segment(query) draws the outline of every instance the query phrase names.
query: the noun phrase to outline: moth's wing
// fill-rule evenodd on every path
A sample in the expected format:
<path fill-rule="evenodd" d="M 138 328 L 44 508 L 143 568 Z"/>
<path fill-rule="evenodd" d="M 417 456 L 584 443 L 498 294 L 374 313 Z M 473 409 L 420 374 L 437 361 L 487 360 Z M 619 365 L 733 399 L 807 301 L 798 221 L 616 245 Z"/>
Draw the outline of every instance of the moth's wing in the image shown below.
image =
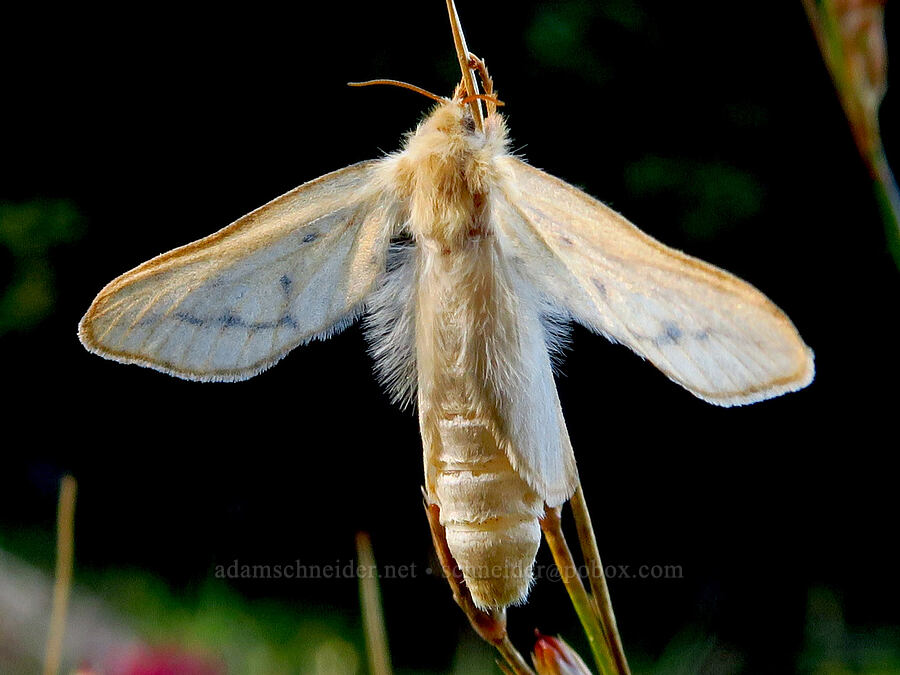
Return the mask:
<path fill-rule="evenodd" d="M 299 344 L 338 331 L 356 317 L 383 267 L 391 229 L 390 210 L 372 183 L 378 160 L 353 165 L 305 184 L 272 201 L 212 235 L 156 257 L 111 282 L 99 294 L 79 324 L 79 337 L 88 350 L 110 359 L 143 365 L 186 379 L 206 381 L 245 380 L 272 365 Z"/>
<path fill-rule="evenodd" d="M 508 459 L 518 475 L 526 481 L 549 506 L 558 506 L 570 498 L 577 485 L 577 466 L 563 416 L 553 374 L 550 354 L 553 340 L 541 318 L 541 301 L 530 284 L 517 269 L 507 276 L 508 286 L 515 296 L 515 317 L 498 322 L 515 336 L 511 346 L 490 359 L 500 374 L 492 389 L 498 396 L 495 404 L 509 440 L 505 448 Z M 511 261 L 505 258 L 504 263 L 510 265 Z"/>
<path fill-rule="evenodd" d="M 576 489 L 578 481 L 577 465 L 550 366 L 547 362 L 547 371 L 531 392 L 520 391 L 508 396 L 509 401 L 501 404 L 505 411 L 504 419 L 514 422 L 508 430 L 510 442 L 505 449 L 509 460 L 518 475 L 528 483 L 549 507 L 559 506 L 570 498 Z"/>
<path fill-rule="evenodd" d="M 814 377 L 813 355 L 785 314 L 756 289 L 725 271 L 662 245 L 605 205 L 564 182 L 509 156 L 501 160 L 506 173 L 497 207 L 500 232 L 533 281 L 556 304 L 578 322 L 626 346 L 652 362 L 671 379 L 708 402 L 724 406 L 747 404 L 806 387 Z"/>

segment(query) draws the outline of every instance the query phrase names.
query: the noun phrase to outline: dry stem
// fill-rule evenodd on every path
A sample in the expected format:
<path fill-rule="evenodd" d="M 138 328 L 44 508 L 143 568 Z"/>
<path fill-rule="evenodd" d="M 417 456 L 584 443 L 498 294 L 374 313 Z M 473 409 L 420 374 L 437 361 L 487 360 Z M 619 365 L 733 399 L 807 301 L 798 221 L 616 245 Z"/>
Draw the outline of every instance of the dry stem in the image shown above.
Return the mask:
<path fill-rule="evenodd" d="M 386 632 L 377 577 L 377 568 L 369 535 L 360 531 L 356 537 L 356 545 L 359 564 L 359 587 L 367 651 L 369 658 L 370 672 L 374 675 L 391 675 L 391 666 Z"/>
<path fill-rule="evenodd" d="M 57 524 L 57 550 L 55 580 L 51 614 L 50 628 L 45 650 L 44 675 L 57 675 L 61 662 L 66 620 L 73 573 L 74 543 L 74 513 L 77 483 L 73 477 L 67 475 L 62 478 L 58 505 Z"/>
<path fill-rule="evenodd" d="M 466 44 L 459 17 L 456 9 L 454 0 L 447 0 L 447 6 L 455 45 L 467 95 L 473 97 L 479 94 L 478 87 L 470 61 L 470 55 Z M 483 131 L 484 127 L 483 113 L 480 101 L 476 98 L 471 98 L 470 105 L 477 131 Z"/>

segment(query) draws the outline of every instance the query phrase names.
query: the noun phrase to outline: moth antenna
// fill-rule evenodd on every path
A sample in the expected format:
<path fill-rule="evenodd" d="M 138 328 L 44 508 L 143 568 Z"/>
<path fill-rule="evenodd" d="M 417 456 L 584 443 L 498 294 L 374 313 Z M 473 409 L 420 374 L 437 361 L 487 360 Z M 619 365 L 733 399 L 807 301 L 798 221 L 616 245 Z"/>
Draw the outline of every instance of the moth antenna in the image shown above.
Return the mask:
<path fill-rule="evenodd" d="M 420 87 L 401 81 L 389 79 L 378 79 L 361 82 L 349 82 L 347 86 L 356 87 L 361 87 L 375 85 L 390 85 L 408 89 L 423 95 L 438 102 L 445 103 L 448 99 L 432 93 Z"/>
<path fill-rule="evenodd" d="M 456 9 L 454 0 L 447 0 L 447 6 L 453 35 L 459 62 L 461 68 L 463 81 L 467 95 L 471 100 L 467 101 L 470 106 L 477 131 L 484 131 L 484 120 L 482 108 L 479 99 L 473 97 L 480 93 L 470 63 L 470 55 L 466 44 L 459 17 Z"/>

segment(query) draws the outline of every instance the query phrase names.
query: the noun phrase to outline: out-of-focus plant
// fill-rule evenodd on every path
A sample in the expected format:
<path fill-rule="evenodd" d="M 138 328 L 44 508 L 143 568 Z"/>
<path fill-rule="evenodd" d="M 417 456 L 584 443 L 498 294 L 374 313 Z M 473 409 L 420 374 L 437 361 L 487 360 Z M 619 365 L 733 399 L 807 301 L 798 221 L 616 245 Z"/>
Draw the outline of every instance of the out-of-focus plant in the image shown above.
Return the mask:
<path fill-rule="evenodd" d="M 900 268 L 900 194 L 883 147 L 878 118 L 878 111 L 886 90 L 887 82 L 887 52 L 884 25 L 884 8 L 887 0 L 802 0 L 847 118 L 857 147 L 871 174 L 885 225 L 889 246 L 896 264 Z"/>
<path fill-rule="evenodd" d="M 106 675 L 223 675 L 227 672 L 224 665 L 216 658 L 205 654 L 182 650 L 176 647 L 161 647 L 153 648 L 139 646 L 119 655 L 103 666 L 99 673 Z"/>
<path fill-rule="evenodd" d="M 362 615 L 371 675 L 391 675 L 392 671 L 378 579 L 378 574 L 370 537 L 365 533 L 359 532 L 356 538 L 357 555 L 359 564 L 359 584 Z"/>
<path fill-rule="evenodd" d="M 527 33 L 527 41 L 537 64 L 542 67 L 569 72 L 575 76 L 599 83 L 609 80 L 614 74 L 613 65 L 599 58 L 591 37 L 591 32 L 597 29 L 619 31 L 634 35 L 645 29 L 647 17 L 640 4 L 632 0 L 610 0 L 600 3 L 590 0 L 563 0 L 551 3 L 543 3 L 538 7 Z"/>
<path fill-rule="evenodd" d="M 757 216 L 765 197 L 765 187 L 751 174 L 725 162 L 692 160 L 688 159 L 650 155 L 637 160 L 626 167 L 624 177 L 630 192 L 639 198 L 645 198 L 664 205 L 679 215 L 677 219 L 679 227 L 693 238 L 706 239 L 714 237 L 727 227 L 746 222 Z"/>
<path fill-rule="evenodd" d="M 887 674 L 900 672 L 900 630 L 897 626 L 865 627 L 848 625 L 838 596 L 831 590 L 824 588 L 815 588 L 809 591 L 804 646 L 798 662 L 797 672 L 815 675 Z"/>
<path fill-rule="evenodd" d="M 13 330 L 25 330 L 31 328 L 51 312 L 55 299 L 54 273 L 49 257 L 50 250 L 55 246 L 76 240 L 80 232 L 81 216 L 71 202 L 63 200 L 48 200 L 16 204 L 0 202 L 0 254 L 9 259 L 11 274 L 5 279 L 0 279 L 0 335 Z"/>
<path fill-rule="evenodd" d="M 45 650 L 44 675 L 56 675 L 59 671 L 62 658 L 62 651 L 69 600 L 71 589 L 74 561 L 74 513 L 77 490 L 77 482 L 72 476 L 66 475 L 61 479 L 57 519 L 57 550 L 56 571 L 49 633 Z"/>

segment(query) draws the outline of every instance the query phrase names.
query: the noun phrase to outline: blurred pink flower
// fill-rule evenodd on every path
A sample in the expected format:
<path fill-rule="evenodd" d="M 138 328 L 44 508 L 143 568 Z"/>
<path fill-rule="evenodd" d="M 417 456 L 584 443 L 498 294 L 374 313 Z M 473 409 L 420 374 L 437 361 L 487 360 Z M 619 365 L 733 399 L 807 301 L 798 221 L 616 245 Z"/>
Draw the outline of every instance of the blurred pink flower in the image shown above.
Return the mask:
<path fill-rule="evenodd" d="M 225 675 L 226 671 L 224 664 L 220 661 L 207 655 L 190 652 L 173 647 L 158 647 L 154 648 L 142 646 L 132 649 L 110 660 L 101 672 L 110 675 Z"/>

